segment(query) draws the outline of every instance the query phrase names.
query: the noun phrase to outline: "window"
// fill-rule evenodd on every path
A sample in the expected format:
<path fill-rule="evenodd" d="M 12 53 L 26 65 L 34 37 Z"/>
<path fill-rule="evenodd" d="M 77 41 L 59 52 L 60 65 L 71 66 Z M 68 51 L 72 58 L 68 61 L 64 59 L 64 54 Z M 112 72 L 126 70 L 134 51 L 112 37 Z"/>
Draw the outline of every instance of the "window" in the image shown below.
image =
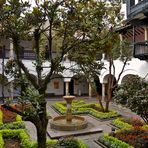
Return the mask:
<path fill-rule="evenodd" d="M 54 81 L 54 89 L 59 89 L 59 81 Z"/>

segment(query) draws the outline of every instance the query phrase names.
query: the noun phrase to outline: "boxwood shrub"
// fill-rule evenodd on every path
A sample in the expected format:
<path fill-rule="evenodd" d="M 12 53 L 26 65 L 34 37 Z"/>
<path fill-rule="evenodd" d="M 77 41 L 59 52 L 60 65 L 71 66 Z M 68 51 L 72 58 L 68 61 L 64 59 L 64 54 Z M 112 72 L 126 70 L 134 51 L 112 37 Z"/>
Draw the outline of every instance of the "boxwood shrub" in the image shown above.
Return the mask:
<path fill-rule="evenodd" d="M 84 104 L 79 103 L 81 104 L 77 103 L 78 104 L 80 105 L 76 105 L 75 103 L 72 103 L 72 113 L 75 114 L 89 114 L 97 118 L 102 119 L 109 119 L 114 118 L 119 116 L 119 114 L 115 111 L 110 111 L 106 113 L 99 111 L 100 106 L 97 104 L 89 103 L 87 104 L 83 103 Z M 52 106 L 55 106 L 53 107 L 61 113 L 61 114 L 65 114 L 66 112 L 66 105 L 63 105 L 63 102 L 57 102 Z M 94 109 L 94 107 L 98 108 L 98 110 Z"/>
<path fill-rule="evenodd" d="M 74 138 L 75 137 L 66 137 L 68 138 L 63 138 L 59 139 L 56 145 L 58 148 L 60 147 L 65 148 L 88 148 L 88 147 L 85 143 L 84 144 L 82 140 Z"/>
<path fill-rule="evenodd" d="M 122 141 L 117 139 L 117 138 L 107 135 L 109 134 L 105 134 L 99 138 L 98 141 L 102 143 L 109 148 L 134 148 L 134 147 Z"/>
<path fill-rule="evenodd" d="M 123 128 L 126 129 L 131 129 L 133 126 L 125 122 L 124 122 L 122 118 L 118 118 L 114 120 L 110 123 L 112 124 L 118 128 L 123 129 Z"/>
<path fill-rule="evenodd" d="M 21 143 L 21 148 L 37 148 L 37 142 L 35 142 L 31 141 L 29 136 L 26 131 L 27 130 L 21 129 L 14 130 L 8 129 L 6 130 L 0 130 L 0 148 L 4 148 L 4 142 L 3 137 L 6 138 L 16 138 L 16 137 L 20 139 Z M 74 139 L 68 140 L 65 139 L 60 143 L 63 144 L 64 148 L 88 148 L 86 144 L 84 144 L 81 140 L 77 139 L 73 140 Z M 47 147 L 50 148 L 55 148 L 59 147 L 59 141 L 57 140 L 47 140 Z M 68 147 L 69 145 L 72 146 L 78 146 L 76 147 Z"/>

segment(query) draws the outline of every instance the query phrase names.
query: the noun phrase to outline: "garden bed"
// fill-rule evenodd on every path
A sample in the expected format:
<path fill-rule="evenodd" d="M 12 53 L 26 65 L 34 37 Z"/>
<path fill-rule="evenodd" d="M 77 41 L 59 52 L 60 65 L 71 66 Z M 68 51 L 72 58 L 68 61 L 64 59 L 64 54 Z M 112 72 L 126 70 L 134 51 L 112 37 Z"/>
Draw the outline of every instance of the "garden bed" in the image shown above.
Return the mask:
<path fill-rule="evenodd" d="M 148 125 L 141 121 L 139 118 L 132 117 L 130 118 L 118 118 L 112 121 L 111 124 L 112 125 L 120 129 L 130 129 L 136 127 L 134 126 L 138 127 L 136 126 L 146 129 L 148 129 Z"/>
<path fill-rule="evenodd" d="M 119 118 L 112 121 L 112 125 L 120 129 L 116 131 L 109 134 L 105 134 L 98 139 L 98 142 L 100 142 L 106 146 L 110 148 L 114 148 L 121 147 L 130 148 L 134 147 L 139 148 L 147 148 L 148 146 L 148 125 L 145 124 L 140 120 L 136 118 Z"/>
<path fill-rule="evenodd" d="M 4 140 L 4 148 L 21 148 L 20 140 L 18 139 L 12 139 L 8 138 L 10 139 L 6 138 Z"/>
<path fill-rule="evenodd" d="M 76 100 L 72 102 L 72 114 L 76 114 L 74 115 L 81 114 L 85 114 L 90 115 L 98 119 L 103 120 L 116 119 L 114 118 L 121 116 L 117 113 L 119 112 L 113 111 L 112 110 L 108 112 L 101 112 L 101 109 L 99 105 L 98 104 L 88 103 L 84 103 L 84 101 L 78 101 Z M 53 105 L 53 106 L 59 113 L 64 114 L 66 113 L 66 103 L 64 102 L 58 102 Z"/>
<path fill-rule="evenodd" d="M 0 130 L 5 129 L 24 129 L 25 127 L 25 125 L 23 121 L 22 120 L 21 116 L 16 114 L 15 120 L 12 120 L 12 121 L 8 123 L 4 123 L 3 120 L 3 115 L 4 115 L 2 111 L 0 109 Z"/>
<path fill-rule="evenodd" d="M 98 145 L 100 143 L 104 145 L 104 147 L 111 148 L 134 148 L 134 147 L 120 140 L 119 140 L 116 138 L 112 136 L 107 135 L 109 134 L 104 134 L 103 136 L 99 137 L 98 141 Z"/>
<path fill-rule="evenodd" d="M 27 131 L 23 129 L 19 129 L 17 130 L 0 130 L 0 148 L 37 148 L 37 142 L 33 142 L 31 141 L 29 135 L 25 132 Z M 73 138 L 62 138 L 64 139 L 56 140 L 47 140 L 47 148 L 51 148 L 62 147 L 67 148 L 65 147 L 73 148 L 77 147 L 78 148 L 88 148 L 88 146 L 81 141 L 81 140 Z M 13 146 L 13 143 L 15 147 L 4 147 L 7 146 Z M 8 141 L 4 139 L 9 139 Z M 14 139 L 15 137 L 15 141 Z"/>

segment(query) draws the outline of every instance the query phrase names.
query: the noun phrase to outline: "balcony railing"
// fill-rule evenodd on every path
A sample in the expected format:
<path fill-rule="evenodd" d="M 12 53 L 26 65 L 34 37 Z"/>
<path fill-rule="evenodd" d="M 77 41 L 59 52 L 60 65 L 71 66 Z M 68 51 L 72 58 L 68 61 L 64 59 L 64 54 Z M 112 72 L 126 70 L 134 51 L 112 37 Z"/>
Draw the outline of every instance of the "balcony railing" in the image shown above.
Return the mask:
<path fill-rule="evenodd" d="M 127 13 L 128 16 L 126 17 L 131 18 L 132 18 L 137 15 L 141 13 L 147 13 L 148 11 L 148 0 L 144 0 L 139 2 L 137 2 L 139 3 L 135 5 L 131 7 L 130 7 L 129 11 Z"/>
<path fill-rule="evenodd" d="M 28 50 L 27 49 L 23 50 L 20 54 L 20 58 L 22 59 L 29 60 L 35 60 L 36 56 L 34 52 L 35 51 L 30 50 L 32 49 Z M 0 58 L 8 59 L 10 56 L 10 51 L 11 50 L 7 49 L 2 50 L 1 48 L 0 53 Z M 58 56 L 59 55 L 61 55 L 61 52 L 52 51 L 52 57 L 54 58 Z M 45 59 L 49 59 L 49 53 L 47 53 L 49 52 L 45 53 Z"/>
<path fill-rule="evenodd" d="M 141 42 L 135 43 L 134 48 L 134 56 L 135 58 L 139 58 L 141 60 L 148 60 L 148 41 L 144 41 L 146 42 Z"/>
<path fill-rule="evenodd" d="M 31 50 L 23 50 L 25 51 L 21 52 L 20 57 L 23 59 L 29 59 L 31 60 L 35 59 L 35 53 Z M 0 50 L 0 58 L 8 59 L 10 56 L 10 50 L 8 49 L 4 49 L 6 50 Z"/>

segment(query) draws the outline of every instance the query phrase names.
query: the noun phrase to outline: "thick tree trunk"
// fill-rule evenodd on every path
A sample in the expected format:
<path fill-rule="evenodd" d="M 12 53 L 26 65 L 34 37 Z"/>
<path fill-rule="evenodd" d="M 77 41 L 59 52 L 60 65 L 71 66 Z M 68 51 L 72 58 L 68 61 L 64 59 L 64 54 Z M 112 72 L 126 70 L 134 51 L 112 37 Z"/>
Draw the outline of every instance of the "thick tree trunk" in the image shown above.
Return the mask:
<path fill-rule="evenodd" d="M 47 147 L 46 144 L 46 134 L 47 126 L 45 125 L 41 125 L 43 126 L 39 128 L 38 126 L 37 131 L 37 136 L 38 148 L 46 148 Z"/>

